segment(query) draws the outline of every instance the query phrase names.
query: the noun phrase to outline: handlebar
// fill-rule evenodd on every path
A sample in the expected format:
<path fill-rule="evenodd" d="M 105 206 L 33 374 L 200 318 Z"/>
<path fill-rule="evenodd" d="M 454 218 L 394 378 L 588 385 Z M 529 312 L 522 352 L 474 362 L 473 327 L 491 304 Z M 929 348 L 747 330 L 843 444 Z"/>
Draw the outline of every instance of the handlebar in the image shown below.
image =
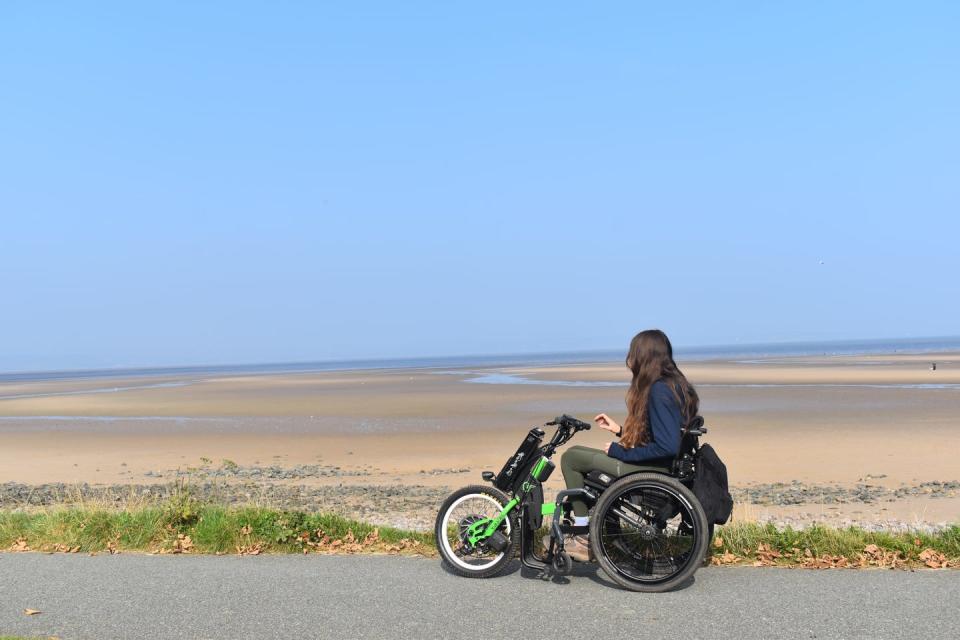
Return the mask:
<path fill-rule="evenodd" d="M 551 421 L 547 422 L 545 426 L 552 426 L 556 425 L 566 429 L 572 429 L 575 431 L 588 430 L 592 427 L 589 423 L 579 420 L 568 415 L 564 414 L 555 418 Z"/>

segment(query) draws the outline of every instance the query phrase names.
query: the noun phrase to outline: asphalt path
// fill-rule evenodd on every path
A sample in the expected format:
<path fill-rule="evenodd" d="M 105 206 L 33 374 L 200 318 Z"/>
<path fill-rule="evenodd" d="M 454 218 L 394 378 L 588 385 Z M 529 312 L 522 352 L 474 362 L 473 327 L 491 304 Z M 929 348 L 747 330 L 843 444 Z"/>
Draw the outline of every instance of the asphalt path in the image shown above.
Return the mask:
<path fill-rule="evenodd" d="M 461 579 L 445 571 L 438 560 L 381 556 L 268 556 L 244 557 L 116 555 L 0 554 L 0 634 L 86 639 L 319 638 L 513 638 L 564 637 L 612 640 L 619 638 L 731 638 L 743 639 L 802 638 L 960 638 L 960 571 L 796 570 L 765 568 L 703 568 L 681 589 L 667 594 L 642 594 L 619 590 L 594 565 L 578 565 L 574 576 L 546 580 L 518 567 L 494 580 Z M 38 615 L 26 616 L 23 609 L 41 610 Z"/>

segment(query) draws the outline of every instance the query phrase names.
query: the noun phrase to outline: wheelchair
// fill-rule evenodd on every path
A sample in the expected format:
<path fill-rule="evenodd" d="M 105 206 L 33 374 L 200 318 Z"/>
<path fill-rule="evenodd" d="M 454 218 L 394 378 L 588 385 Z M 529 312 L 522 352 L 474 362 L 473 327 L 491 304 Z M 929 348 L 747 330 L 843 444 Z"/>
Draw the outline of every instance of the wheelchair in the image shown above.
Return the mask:
<path fill-rule="evenodd" d="M 492 486 L 472 485 L 453 492 L 440 507 L 435 526 L 436 543 L 443 562 L 458 576 L 484 578 L 500 575 L 519 550 L 522 564 L 545 574 L 566 575 L 572 571 L 572 560 L 564 550 L 564 534 L 589 534 L 591 555 L 613 581 L 626 589 L 643 592 L 667 592 L 688 580 L 702 564 L 714 531 L 691 488 L 696 472 L 696 457 L 700 436 L 707 432 L 699 415 L 683 431 L 680 450 L 675 458 L 653 462 L 638 471 L 616 478 L 596 469 L 585 474 L 585 488 L 559 491 L 554 502 L 544 502 L 542 485 L 556 468 L 551 457 L 578 432 L 591 429 L 590 424 L 565 415 L 544 424 L 558 428 L 546 444 L 542 428 L 533 428 L 498 474 L 486 470 L 481 476 Z M 588 526 L 574 526 L 571 500 L 582 500 L 591 512 Z M 549 529 L 548 543 L 541 556 L 536 551 L 536 534 L 545 523 Z"/>

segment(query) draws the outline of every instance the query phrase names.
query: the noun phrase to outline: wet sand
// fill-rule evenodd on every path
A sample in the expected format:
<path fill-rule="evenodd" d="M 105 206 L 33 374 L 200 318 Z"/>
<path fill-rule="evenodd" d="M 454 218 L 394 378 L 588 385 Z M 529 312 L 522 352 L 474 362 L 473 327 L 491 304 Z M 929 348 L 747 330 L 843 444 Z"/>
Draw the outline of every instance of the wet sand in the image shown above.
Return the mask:
<path fill-rule="evenodd" d="M 320 486 L 333 484 L 455 486 L 478 480 L 481 469 L 498 469 L 529 428 L 563 412 L 587 419 L 602 411 L 622 420 L 628 373 L 620 362 L 576 365 L 458 370 L 386 370 L 244 375 L 135 377 L 0 383 L 0 482 L 113 484 L 163 482 L 179 469 L 222 465 L 224 460 L 247 466 L 323 465 L 358 474 L 276 480 Z M 891 489 L 927 482 L 960 480 L 955 452 L 960 450 L 960 354 L 940 353 L 680 362 L 697 389 L 710 432 L 705 439 L 716 447 L 728 466 L 731 484 L 737 487 L 796 481 L 821 486 L 852 486 L 870 476 L 869 483 Z M 737 512 L 744 517 L 778 516 L 919 520 L 933 522 L 960 521 L 960 499 L 949 496 L 912 498 L 872 504 L 742 505 Z M 596 430 L 578 435 L 575 443 L 597 447 L 610 439 L 608 433 Z M 469 468 L 470 473 L 432 473 L 450 468 Z M 549 484 L 560 486 L 559 470 Z M 467 382 L 488 379 L 492 384 Z"/>

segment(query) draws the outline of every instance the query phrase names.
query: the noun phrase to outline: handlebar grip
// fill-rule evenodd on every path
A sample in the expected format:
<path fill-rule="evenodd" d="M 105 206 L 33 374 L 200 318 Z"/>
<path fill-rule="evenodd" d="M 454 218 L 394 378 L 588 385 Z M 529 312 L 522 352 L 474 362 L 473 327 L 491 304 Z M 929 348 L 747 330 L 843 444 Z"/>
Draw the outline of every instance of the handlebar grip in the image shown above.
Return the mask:
<path fill-rule="evenodd" d="M 558 424 L 564 427 L 571 428 L 578 430 L 589 430 L 591 427 L 590 423 L 584 422 L 565 414 L 555 418 L 552 422 L 546 423 L 549 425 L 553 425 Z"/>

